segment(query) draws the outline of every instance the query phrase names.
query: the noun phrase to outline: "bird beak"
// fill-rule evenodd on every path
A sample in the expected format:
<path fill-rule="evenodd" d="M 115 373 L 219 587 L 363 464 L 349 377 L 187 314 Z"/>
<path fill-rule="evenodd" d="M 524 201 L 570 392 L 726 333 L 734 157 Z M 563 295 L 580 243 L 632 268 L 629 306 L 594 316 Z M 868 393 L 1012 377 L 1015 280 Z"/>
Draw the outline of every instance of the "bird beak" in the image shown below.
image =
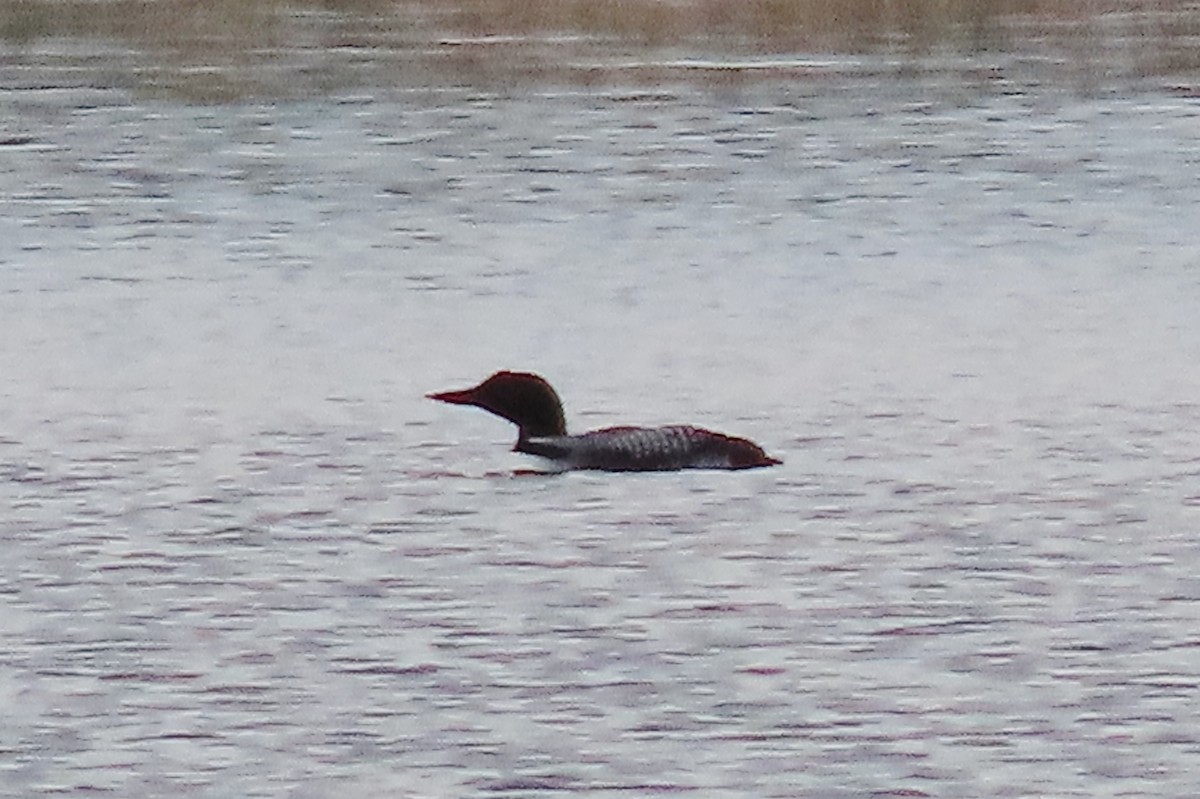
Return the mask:
<path fill-rule="evenodd" d="M 444 402 L 451 404 L 470 405 L 474 404 L 475 399 L 473 389 L 468 389 L 464 390 L 451 391 L 435 393 L 431 393 L 425 396 L 431 399 Z"/>

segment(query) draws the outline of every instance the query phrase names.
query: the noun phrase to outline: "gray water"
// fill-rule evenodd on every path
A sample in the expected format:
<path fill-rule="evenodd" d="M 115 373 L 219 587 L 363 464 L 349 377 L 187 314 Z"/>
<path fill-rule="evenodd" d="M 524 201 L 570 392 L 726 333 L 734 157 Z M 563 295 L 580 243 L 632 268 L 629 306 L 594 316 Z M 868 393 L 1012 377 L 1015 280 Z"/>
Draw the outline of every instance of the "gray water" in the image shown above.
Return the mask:
<path fill-rule="evenodd" d="M 815 77 L 766 78 L 745 84 L 368 90 L 297 101 L 191 105 L 83 83 L 44 86 L 24 72 L 1 94 L 0 197 L 0 539 L 0 794 L 11 796 L 327 797 L 332 796 L 1076 797 L 1190 796 L 1200 782 L 1200 215 L 1200 102 L 1166 80 L 1081 93 L 1023 77 L 833 70 Z M 425 392 L 468 386 L 500 367 L 538 370 L 558 386 L 573 427 L 690 422 L 753 438 L 786 463 L 761 472 L 529 476 L 503 420 L 425 400 Z"/>

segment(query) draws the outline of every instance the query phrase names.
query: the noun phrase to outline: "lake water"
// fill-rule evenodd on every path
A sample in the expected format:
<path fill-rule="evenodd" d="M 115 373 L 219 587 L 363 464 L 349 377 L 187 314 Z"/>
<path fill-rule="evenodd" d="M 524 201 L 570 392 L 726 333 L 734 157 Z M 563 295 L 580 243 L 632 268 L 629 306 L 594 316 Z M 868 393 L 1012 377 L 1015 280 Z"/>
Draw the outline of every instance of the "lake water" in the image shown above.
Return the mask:
<path fill-rule="evenodd" d="M 45 63 L 6 62 L 0 101 L 0 540 L 0 794 L 7 796 L 326 797 L 330 796 L 1095 797 L 1191 795 L 1200 778 L 1200 102 L 1181 76 L 1065 86 L 1028 67 L 895 69 L 866 57 L 796 60 L 753 80 L 370 88 L 296 99 L 197 105 L 58 74 Z M 558 387 L 573 427 L 690 422 L 753 438 L 785 464 L 763 471 L 521 476 L 510 425 L 481 412 L 431 403 L 424 393 L 472 384 L 498 368 L 538 370 Z"/>

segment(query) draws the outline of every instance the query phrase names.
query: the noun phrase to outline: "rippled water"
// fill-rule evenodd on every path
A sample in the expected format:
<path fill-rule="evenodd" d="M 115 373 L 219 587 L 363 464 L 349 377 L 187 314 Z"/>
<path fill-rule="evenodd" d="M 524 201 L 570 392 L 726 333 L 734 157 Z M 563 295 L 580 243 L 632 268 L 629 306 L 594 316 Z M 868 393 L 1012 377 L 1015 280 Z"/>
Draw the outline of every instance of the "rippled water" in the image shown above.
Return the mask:
<path fill-rule="evenodd" d="M 682 82 L 655 87 L 391 90 L 292 102 L 196 106 L 75 84 L 1 90 L 0 382 L 0 595 L 0 793 L 7 796 L 555 796 L 952 797 L 1188 795 L 1198 782 L 1200 567 L 1200 271 L 1200 104 L 1166 82 L 1081 95 L 1006 73 L 891 75 L 832 70 L 717 89 Z M 556 383 L 576 429 L 619 423 L 697 423 L 758 440 L 785 465 L 748 473 L 524 476 L 505 422 L 423 399 L 424 392 L 468 385 L 501 367 L 536 369 Z"/>

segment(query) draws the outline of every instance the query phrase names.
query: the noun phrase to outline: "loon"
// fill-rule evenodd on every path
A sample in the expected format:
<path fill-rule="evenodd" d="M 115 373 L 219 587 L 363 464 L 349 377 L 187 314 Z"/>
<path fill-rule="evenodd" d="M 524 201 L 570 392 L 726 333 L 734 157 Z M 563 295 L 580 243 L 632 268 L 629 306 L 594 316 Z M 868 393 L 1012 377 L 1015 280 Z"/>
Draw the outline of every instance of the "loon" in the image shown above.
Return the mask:
<path fill-rule="evenodd" d="M 616 471 L 671 471 L 690 468 L 743 469 L 771 466 L 783 462 L 767 455 L 761 447 L 751 441 L 692 426 L 679 425 L 651 428 L 624 426 L 605 428 L 581 434 L 568 435 L 561 401 L 552 386 L 537 374 L 500 370 L 473 388 L 427 394 L 429 398 L 450 404 L 476 406 L 518 425 L 518 439 L 512 451 L 548 458 L 560 469 Z"/>

